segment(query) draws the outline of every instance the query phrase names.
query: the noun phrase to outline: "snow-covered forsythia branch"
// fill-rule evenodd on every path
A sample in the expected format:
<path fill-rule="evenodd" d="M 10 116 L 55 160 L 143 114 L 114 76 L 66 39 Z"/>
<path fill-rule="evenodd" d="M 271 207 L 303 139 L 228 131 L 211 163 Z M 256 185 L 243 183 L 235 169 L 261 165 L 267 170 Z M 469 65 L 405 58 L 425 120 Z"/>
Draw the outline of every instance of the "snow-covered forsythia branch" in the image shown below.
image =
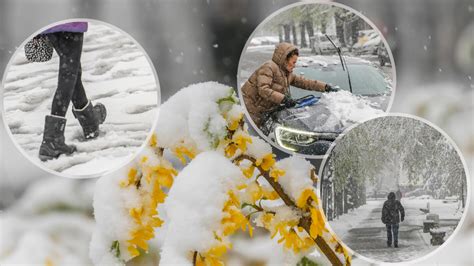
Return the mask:
<path fill-rule="evenodd" d="M 95 264 L 124 263 L 148 250 L 147 241 L 154 238 L 154 229 L 164 223 L 158 216 L 157 205 L 165 201 L 167 190 L 169 196 L 166 200 L 167 227 L 160 262 L 166 264 L 223 265 L 223 256 L 232 246 L 229 237 L 239 229 L 246 231 L 252 236 L 252 223 L 265 228 L 287 248 L 297 254 L 307 254 L 317 245 L 333 265 L 350 264 L 351 259 L 348 253 L 327 230 L 313 184 L 316 179 L 312 165 L 301 157 L 291 157 L 277 162 L 269 144 L 248 134 L 243 118 L 243 112 L 232 88 L 213 82 L 208 82 L 189 86 L 181 90 L 161 106 L 158 127 L 149 145 L 133 164 L 126 169 L 123 174 L 102 178 L 97 182 L 94 204 L 97 225 L 91 244 L 91 256 Z M 182 161 L 185 167 L 179 174 L 164 156 L 164 151 L 169 151 Z"/>

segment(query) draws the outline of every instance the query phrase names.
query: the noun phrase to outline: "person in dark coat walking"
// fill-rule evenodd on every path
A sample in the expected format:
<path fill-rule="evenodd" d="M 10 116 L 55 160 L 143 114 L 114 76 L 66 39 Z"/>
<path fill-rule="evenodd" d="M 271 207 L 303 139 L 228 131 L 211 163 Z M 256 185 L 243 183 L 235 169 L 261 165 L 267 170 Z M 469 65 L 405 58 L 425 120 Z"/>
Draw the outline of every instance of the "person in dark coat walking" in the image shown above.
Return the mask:
<path fill-rule="evenodd" d="M 388 195 L 388 199 L 384 202 L 382 210 L 382 214 L 381 221 L 386 225 L 387 235 L 387 246 L 391 248 L 392 240 L 392 234 L 393 238 L 394 247 L 398 249 L 398 235 L 399 223 L 404 220 L 405 214 L 404 209 L 400 201 L 396 200 L 396 196 L 394 192 L 390 192 Z"/>

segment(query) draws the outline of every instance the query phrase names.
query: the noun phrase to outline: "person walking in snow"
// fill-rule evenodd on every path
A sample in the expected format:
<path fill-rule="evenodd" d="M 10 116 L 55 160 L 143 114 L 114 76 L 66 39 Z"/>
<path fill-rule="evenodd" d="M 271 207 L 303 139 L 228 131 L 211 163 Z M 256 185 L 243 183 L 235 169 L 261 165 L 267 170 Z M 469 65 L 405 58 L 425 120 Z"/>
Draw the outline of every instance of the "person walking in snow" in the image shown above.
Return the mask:
<path fill-rule="evenodd" d="M 257 126 L 261 127 L 264 123 L 262 115 L 281 104 L 288 108 L 296 106 L 296 101 L 290 97 L 290 85 L 303 89 L 324 92 L 337 91 L 335 88 L 321 81 L 305 79 L 301 76 L 293 74 L 293 70 L 296 64 L 299 54 L 297 47 L 289 43 L 282 43 L 277 45 L 273 53 L 272 59 L 266 62 L 257 69 L 250 77 L 242 87 L 242 92 L 245 105 L 252 119 Z"/>
<path fill-rule="evenodd" d="M 58 25 L 48 29 L 40 34 L 48 37 L 47 38 L 59 57 L 59 69 L 57 86 L 52 103 L 50 115 L 46 115 L 42 142 L 39 151 L 39 157 L 43 161 L 59 157 L 62 154 L 70 154 L 76 151 L 76 147 L 65 143 L 64 133 L 66 124 L 66 120 L 65 116 L 71 101 L 73 104 L 72 112 L 82 127 L 85 139 L 89 139 L 96 138 L 99 134 L 99 125 L 104 122 L 106 115 L 106 110 L 104 105 L 100 103 L 93 105 L 86 95 L 81 79 L 82 75 L 81 60 L 84 33 L 88 28 L 88 22 L 71 22 Z"/>
<path fill-rule="evenodd" d="M 404 209 L 401 203 L 397 200 L 394 192 L 390 192 L 388 195 L 388 199 L 384 202 L 382 210 L 382 214 L 381 221 L 386 225 L 387 237 L 387 246 L 391 248 L 392 242 L 392 235 L 393 237 L 393 243 L 395 248 L 398 248 L 398 235 L 399 223 L 404 220 L 405 214 Z"/>

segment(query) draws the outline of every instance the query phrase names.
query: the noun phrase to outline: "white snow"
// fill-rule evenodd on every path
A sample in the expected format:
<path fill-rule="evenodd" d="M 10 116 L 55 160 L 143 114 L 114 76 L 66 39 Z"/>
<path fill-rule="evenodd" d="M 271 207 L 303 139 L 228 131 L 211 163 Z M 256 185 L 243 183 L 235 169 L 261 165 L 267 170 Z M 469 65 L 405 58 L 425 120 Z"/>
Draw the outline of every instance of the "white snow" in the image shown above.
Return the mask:
<path fill-rule="evenodd" d="M 284 175 L 278 178 L 278 181 L 283 188 L 286 193 L 295 201 L 297 201 L 301 193 L 306 189 L 313 189 L 313 183 L 310 177 L 310 173 L 313 168 L 312 164 L 308 161 L 301 157 L 294 156 L 286 158 L 277 162 L 276 167 L 285 171 Z"/>
<path fill-rule="evenodd" d="M 133 184 L 126 186 L 122 185 L 129 175 L 129 171 L 133 168 L 143 170 L 143 176 L 145 176 L 144 169 L 156 166 L 161 164 L 161 160 L 157 158 L 152 149 L 147 145 L 140 155 L 131 163 L 121 169 L 99 179 L 96 184 L 93 203 L 96 225 L 90 246 L 90 257 L 95 264 L 105 265 L 110 261 L 127 261 L 131 258 L 131 254 L 126 249 L 130 245 L 127 241 L 131 239 L 130 234 L 136 227 L 136 223 L 130 213 L 130 209 L 142 209 L 146 203 L 144 197 L 151 192 L 153 184 L 145 181 L 145 177 L 141 177 L 140 187 L 139 189 Z M 112 255 L 111 246 L 114 241 L 118 241 L 121 252 L 118 258 Z"/>
<path fill-rule="evenodd" d="M 65 134 L 67 144 L 75 144 L 79 150 L 70 156 L 61 156 L 57 159 L 42 163 L 38 158 L 38 152 L 42 138 L 45 115 L 50 114 L 52 99 L 56 89 L 59 58 L 55 52 L 51 61 L 43 63 L 30 63 L 26 60 L 22 47 L 14 57 L 6 75 L 4 97 L 5 121 L 10 128 L 13 138 L 32 160 L 54 171 L 63 172 L 76 176 L 95 175 L 117 168 L 129 159 L 142 145 L 151 129 L 157 110 L 159 88 L 151 66 L 146 57 L 133 40 L 116 30 L 104 25 L 89 22 L 89 30 L 84 35 L 83 51 L 81 61 L 83 73 L 82 80 L 87 96 L 93 103 L 100 102 L 107 107 L 107 117 L 104 124 L 100 126 L 100 135 L 97 139 L 85 141 L 83 136 L 82 129 L 70 110 L 66 114 L 67 122 Z M 71 103 L 69 109 L 73 108 Z"/>
<path fill-rule="evenodd" d="M 253 143 L 248 144 L 246 154 L 247 154 L 254 157 L 255 158 L 262 158 L 266 155 L 272 153 L 272 149 L 270 145 L 267 142 L 260 138 L 255 136 L 251 136 L 252 142 Z"/>
<path fill-rule="evenodd" d="M 57 178 L 46 178 L 34 183 L 23 193 L 22 197 L 15 202 L 12 208 L 16 214 L 27 214 L 27 215 L 44 213 L 44 212 L 61 208 L 72 210 L 77 210 L 90 211 L 91 209 L 94 181 L 70 182 L 67 179 L 55 177 Z"/>
<path fill-rule="evenodd" d="M 183 146 L 183 143 L 189 146 L 195 146 L 201 151 L 203 151 L 215 149 L 215 141 L 221 139 L 227 134 L 226 121 L 222 115 L 220 109 L 221 108 L 217 102 L 221 99 L 229 97 L 233 97 L 233 89 L 225 85 L 220 84 L 216 82 L 206 82 L 204 83 L 194 84 L 180 90 L 172 97 L 160 107 L 160 114 L 158 120 L 159 127 L 156 128 L 157 139 L 163 148 L 169 148 Z"/>
<path fill-rule="evenodd" d="M 91 202 L 94 180 L 69 180 L 57 177 L 51 178 L 38 178 L 31 181 L 31 186 L 10 206 L 2 210 L 0 217 L 0 265 L 16 265 L 20 264 L 29 265 L 90 265 L 87 246 L 90 240 L 94 222 L 91 216 L 92 211 Z"/>
<path fill-rule="evenodd" d="M 359 123 L 384 114 L 383 111 L 372 107 L 370 102 L 362 97 L 353 95 L 349 91 L 340 91 L 322 94 L 318 104 L 327 106 L 330 114 L 322 128 L 318 126 L 317 130 L 332 131 L 336 128 L 346 128 L 352 124 Z"/>
<path fill-rule="evenodd" d="M 227 192 L 234 189 L 245 181 L 239 168 L 222 155 L 215 152 L 203 152 L 187 165 L 178 175 L 174 184 L 169 193 L 166 204 L 166 211 L 169 221 L 168 227 L 162 251 L 160 264 L 167 265 L 181 263 L 192 264 L 188 255 L 190 251 L 206 252 L 215 245 L 219 244 L 215 237 L 215 232 L 219 233 L 222 229 L 220 223 L 224 215 L 222 211 L 225 202 L 229 197 Z"/>
<path fill-rule="evenodd" d="M 384 199 L 368 199 L 366 204 L 341 216 L 333 221 L 329 221 L 329 226 L 339 238 L 350 248 L 356 252 L 366 257 L 380 261 L 401 262 L 416 259 L 438 249 L 439 246 L 431 246 L 429 241 L 431 237 L 429 233 L 422 233 L 423 222 L 426 218 L 426 214 L 418 209 L 426 207 L 426 204 L 429 200 L 431 213 L 439 214 L 441 230 L 449 233 L 444 237 L 445 242 L 449 237 L 455 227 L 450 221 L 460 219 L 462 212 L 459 208 L 459 202 L 451 203 L 443 203 L 443 200 L 423 199 L 414 199 L 402 198 L 401 202 L 405 210 L 405 220 L 399 224 L 399 249 L 387 248 L 386 243 L 386 231 L 385 226 L 381 221 L 381 209 Z"/>
<path fill-rule="evenodd" d="M 252 237 L 254 238 L 248 238 L 241 236 L 233 238 L 233 248 L 229 255 L 228 265 L 241 265 L 250 260 L 255 261 L 264 262 L 268 265 L 296 265 L 301 258 L 301 256 L 297 256 L 291 251 L 284 248 L 281 244 L 277 243 L 278 239 L 276 237 L 271 239 L 269 234 L 262 234 Z"/>

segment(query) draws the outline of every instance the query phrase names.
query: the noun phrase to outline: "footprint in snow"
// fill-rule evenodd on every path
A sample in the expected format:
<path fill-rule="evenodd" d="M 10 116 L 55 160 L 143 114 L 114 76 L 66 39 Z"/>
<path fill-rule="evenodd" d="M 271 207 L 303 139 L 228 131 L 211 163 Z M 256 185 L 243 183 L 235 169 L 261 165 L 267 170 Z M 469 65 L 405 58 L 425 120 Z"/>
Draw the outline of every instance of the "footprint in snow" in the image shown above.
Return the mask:
<path fill-rule="evenodd" d="M 125 112 L 128 114 L 137 114 L 144 113 L 153 109 L 157 106 L 155 105 L 132 105 L 125 108 Z"/>

